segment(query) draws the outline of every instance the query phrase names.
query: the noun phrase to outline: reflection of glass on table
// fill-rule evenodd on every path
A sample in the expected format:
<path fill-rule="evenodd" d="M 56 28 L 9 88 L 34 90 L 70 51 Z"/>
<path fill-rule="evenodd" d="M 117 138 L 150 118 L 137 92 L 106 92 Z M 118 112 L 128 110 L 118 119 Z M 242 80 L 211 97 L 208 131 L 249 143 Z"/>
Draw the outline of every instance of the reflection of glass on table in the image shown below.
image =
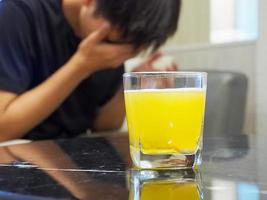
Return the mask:
<path fill-rule="evenodd" d="M 130 139 L 130 146 L 131 154 L 134 164 L 140 168 L 177 167 L 191 167 L 200 164 L 200 154 L 202 142 L 203 117 L 204 115 L 206 91 L 206 73 L 199 73 L 166 72 L 164 73 L 130 73 L 124 75 L 125 97 L 128 124 Z"/>
<path fill-rule="evenodd" d="M 201 184 L 200 174 L 195 174 L 194 170 L 183 170 L 181 171 L 132 171 L 130 174 L 130 187 L 129 200 L 152 200 L 150 199 L 157 200 L 176 200 L 180 199 L 193 200 L 203 200 L 203 194 Z"/>

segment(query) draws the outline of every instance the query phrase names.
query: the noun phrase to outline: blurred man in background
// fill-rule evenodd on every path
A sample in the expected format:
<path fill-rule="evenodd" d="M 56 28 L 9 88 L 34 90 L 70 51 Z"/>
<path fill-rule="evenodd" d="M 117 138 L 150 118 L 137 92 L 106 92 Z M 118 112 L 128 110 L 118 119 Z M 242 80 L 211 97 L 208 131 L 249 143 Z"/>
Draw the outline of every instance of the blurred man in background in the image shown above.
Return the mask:
<path fill-rule="evenodd" d="M 125 116 L 122 86 L 122 75 L 124 71 L 123 63 L 147 48 L 158 49 L 171 36 L 176 32 L 181 4 L 180 0 L 61 0 L 1 0 L 0 6 L 0 141 L 20 138 L 35 139 L 46 139 L 72 137 L 83 133 L 88 129 L 99 131 L 119 128 Z M 135 71 L 153 71 L 151 63 L 160 56 L 156 54 L 149 60 L 138 67 Z M 168 70 L 172 70 L 175 66 L 171 66 Z"/>

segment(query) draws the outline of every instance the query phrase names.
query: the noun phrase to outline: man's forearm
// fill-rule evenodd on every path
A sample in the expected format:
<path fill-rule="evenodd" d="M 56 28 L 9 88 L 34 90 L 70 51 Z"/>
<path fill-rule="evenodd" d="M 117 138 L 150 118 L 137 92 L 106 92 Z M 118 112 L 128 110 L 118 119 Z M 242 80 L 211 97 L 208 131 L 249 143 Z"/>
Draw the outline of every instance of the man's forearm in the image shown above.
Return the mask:
<path fill-rule="evenodd" d="M 13 139 L 20 138 L 37 125 L 47 118 L 70 94 L 79 84 L 83 79 L 87 77 L 89 73 L 85 73 L 80 69 L 73 63 L 69 63 L 62 67 L 56 72 L 51 77 L 41 84 L 35 88 L 15 98 L 1 114 L 0 117 L 0 141 L 3 141 Z"/>
<path fill-rule="evenodd" d="M 125 118 L 125 108 L 124 97 L 123 88 L 121 85 L 121 87 L 117 92 L 113 98 L 98 111 L 96 119 L 94 123 L 94 130 L 92 131 L 102 131 L 116 129 L 120 128 Z"/>

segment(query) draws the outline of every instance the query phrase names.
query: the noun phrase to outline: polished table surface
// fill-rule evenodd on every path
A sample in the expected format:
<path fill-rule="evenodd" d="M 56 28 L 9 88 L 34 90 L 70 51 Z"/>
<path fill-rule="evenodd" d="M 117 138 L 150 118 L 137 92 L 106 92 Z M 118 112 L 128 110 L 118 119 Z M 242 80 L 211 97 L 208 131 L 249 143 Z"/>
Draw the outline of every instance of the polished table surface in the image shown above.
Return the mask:
<path fill-rule="evenodd" d="M 131 184 L 133 173 L 136 169 L 131 168 L 131 162 L 129 157 L 128 142 L 128 138 L 126 134 L 115 134 L 109 136 L 82 138 L 52 141 L 41 141 L 0 147 L 0 200 L 8 199 L 29 200 L 66 199 L 121 200 L 134 199 L 128 195 L 133 195 L 133 184 Z M 199 191 L 203 194 L 203 199 L 210 200 L 252 200 L 267 199 L 267 136 L 263 135 L 256 136 L 254 135 L 249 136 L 242 134 L 220 137 L 204 137 L 204 143 L 203 164 L 199 172 L 195 172 L 197 177 L 201 177 Z M 176 171 L 180 177 L 176 184 L 183 182 L 181 173 Z M 173 200 L 178 198 L 166 198 L 168 200 Z M 138 200 L 138 193 L 134 198 Z M 181 197 L 178 199 L 185 199 Z"/>

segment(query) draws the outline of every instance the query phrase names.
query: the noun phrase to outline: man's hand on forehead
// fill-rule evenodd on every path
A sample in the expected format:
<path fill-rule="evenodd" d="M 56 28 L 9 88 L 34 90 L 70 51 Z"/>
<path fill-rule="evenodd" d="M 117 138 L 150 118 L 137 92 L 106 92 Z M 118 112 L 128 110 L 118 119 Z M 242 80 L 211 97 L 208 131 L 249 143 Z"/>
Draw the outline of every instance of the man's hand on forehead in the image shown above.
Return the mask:
<path fill-rule="evenodd" d="M 127 60 L 134 57 L 139 53 L 140 53 L 140 49 L 138 49 L 132 44 L 127 43 L 123 42 L 111 41 L 107 39 L 110 35 L 111 31 L 111 28 L 109 24 L 105 24 L 97 30 L 90 34 L 83 40 L 79 46 L 78 50 L 75 54 L 70 61 L 75 63 L 78 67 L 80 67 L 87 72 L 93 72 L 104 69 L 109 68 L 116 68 L 123 64 Z"/>

